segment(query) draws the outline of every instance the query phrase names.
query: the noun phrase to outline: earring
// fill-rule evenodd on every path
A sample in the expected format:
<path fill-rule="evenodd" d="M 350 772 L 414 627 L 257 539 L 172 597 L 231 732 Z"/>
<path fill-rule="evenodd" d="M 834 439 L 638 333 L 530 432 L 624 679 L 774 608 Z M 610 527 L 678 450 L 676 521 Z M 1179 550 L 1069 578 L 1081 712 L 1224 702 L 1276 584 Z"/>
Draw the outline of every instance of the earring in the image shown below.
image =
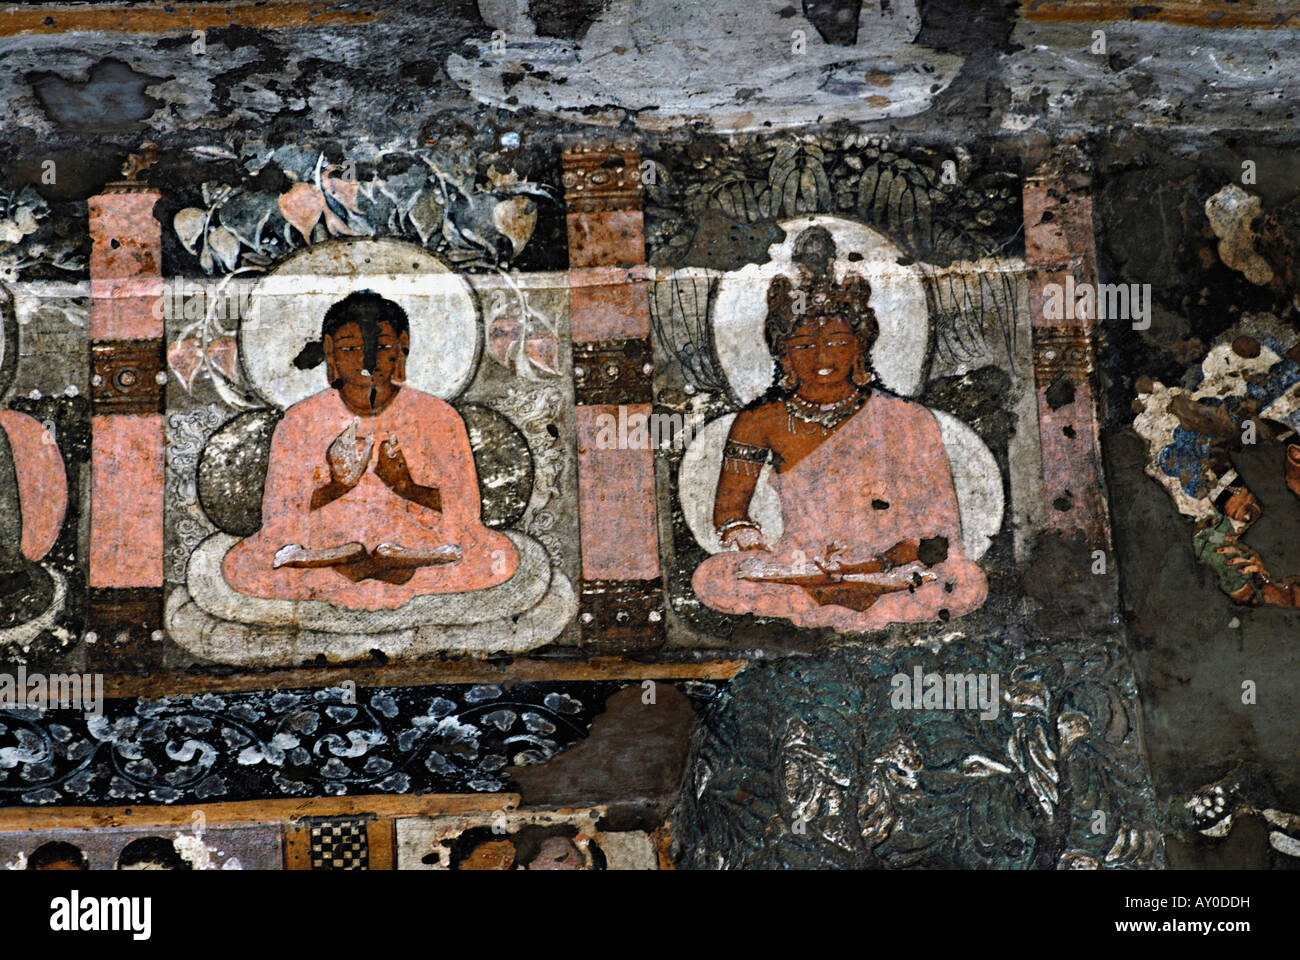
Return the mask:
<path fill-rule="evenodd" d="M 860 352 L 855 360 L 853 368 L 851 372 L 851 380 L 857 387 L 865 387 L 871 383 L 873 378 L 869 365 L 865 361 L 863 356 Z"/>
<path fill-rule="evenodd" d="M 783 362 L 780 366 L 782 374 L 778 382 L 778 388 L 782 391 L 788 393 L 792 393 L 798 389 L 800 382 L 788 365 Z"/>

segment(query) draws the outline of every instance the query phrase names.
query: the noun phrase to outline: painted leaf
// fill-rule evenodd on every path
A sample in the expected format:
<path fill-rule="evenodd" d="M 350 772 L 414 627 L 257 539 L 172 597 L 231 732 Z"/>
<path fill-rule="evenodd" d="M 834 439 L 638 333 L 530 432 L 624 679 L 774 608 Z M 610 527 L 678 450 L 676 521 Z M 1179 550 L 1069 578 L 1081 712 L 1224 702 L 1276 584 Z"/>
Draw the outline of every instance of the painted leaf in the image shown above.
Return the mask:
<path fill-rule="evenodd" d="M 327 207 L 324 210 L 324 219 L 325 227 L 331 235 L 352 236 L 356 235 L 346 222 Z"/>
<path fill-rule="evenodd" d="M 167 352 L 168 364 L 188 394 L 192 390 L 192 384 L 203 360 L 203 351 L 201 342 L 195 338 L 185 338 L 172 343 Z"/>
<path fill-rule="evenodd" d="M 359 181 L 344 179 L 331 176 L 326 176 L 321 179 L 326 193 L 350 211 L 359 214 L 358 199 Z"/>
<path fill-rule="evenodd" d="M 774 201 L 781 215 L 790 216 L 801 213 L 820 212 L 829 209 L 831 194 L 829 180 L 822 164 L 820 151 L 810 147 L 786 147 L 779 151 L 769 171 L 769 181 L 774 192 Z"/>
<path fill-rule="evenodd" d="M 195 243 L 203 231 L 206 217 L 202 210 L 195 208 L 184 208 L 175 215 L 173 225 L 179 239 L 188 252 L 195 253 Z"/>
<path fill-rule="evenodd" d="M 436 191 L 429 186 L 420 191 L 407 215 L 420 237 L 422 244 L 427 243 L 430 238 L 441 229 L 444 212 L 444 207 L 437 197 Z"/>
<path fill-rule="evenodd" d="M 222 225 L 208 232 L 208 244 L 215 258 L 228 270 L 233 270 L 237 264 L 239 258 L 240 242 L 235 233 Z"/>
<path fill-rule="evenodd" d="M 392 201 L 396 209 L 403 214 L 409 212 L 428 181 L 428 172 L 417 164 L 404 172 L 376 182 L 378 191 Z"/>
<path fill-rule="evenodd" d="M 237 373 L 237 346 L 235 340 L 230 337 L 222 337 L 213 341 L 207 348 L 207 357 L 210 362 L 223 376 L 232 381 L 236 379 Z"/>
<path fill-rule="evenodd" d="M 307 243 L 311 244 L 311 233 L 326 208 L 325 200 L 319 189 L 310 183 L 298 183 L 279 197 L 278 206 L 286 221 L 298 231 Z"/>
<path fill-rule="evenodd" d="M 858 186 L 857 205 L 860 211 L 868 211 L 874 208 L 876 192 L 878 188 L 882 170 L 880 165 L 872 163 L 868 165 L 861 178 Z"/>
<path fill-rule="evenodd" d="M 519 253 L 531 237 L 536 226 L 538 216 L 536 203 L 524 197 L 514 197 L 497 203 L 493 210 L 492 217 L 493 223 L 498 231 L 510 239 L 515 255 Z"/>
<path fill-rule="evenodd" d="M 488 349 L 495 360 L 504 366 L 510 366 L 510 357 L 514 344 L 518 342 L 521 335 L 522 329 L 518 319 L 512 316 L 504 316 L 496 319 L 490 324 L 488 332 Z"/>
<path fill-rule="evenodd" d="M 246 245 L 256 251 L 260 251 L 262 244 L 261 233 L 276 208 L 276 197 L 270 193 L 244 193 L 231 199 L 221 208 L 220 215 L 221 224 L 229 229 Z"/>
<path fill-rule="evenodd" d="M 558 344 L 554 335 L 547 330 L 542 333 L 527 337 L 524 346 L 526 355 L 533 366 L 546 373 L 555 375 L 559 375 L 558 362 Z"/>
<path fill-rule="evenodd" d="M 738 177 L 727 180 L 712 193 L 711 201 L 732 219 L 747 223 L 753 223 L 764 217 L 766 213 L 759 201 L 759 194 L 753 182 Z"/>

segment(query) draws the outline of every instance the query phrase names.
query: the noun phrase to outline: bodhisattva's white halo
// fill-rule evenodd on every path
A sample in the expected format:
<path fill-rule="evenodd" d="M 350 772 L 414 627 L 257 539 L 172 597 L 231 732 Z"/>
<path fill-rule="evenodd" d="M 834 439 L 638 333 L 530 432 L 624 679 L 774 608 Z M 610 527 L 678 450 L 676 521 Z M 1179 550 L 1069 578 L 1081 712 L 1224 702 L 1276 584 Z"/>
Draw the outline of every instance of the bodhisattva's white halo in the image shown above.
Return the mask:
<path fill-rule="evenodd" d="M 788 234 L 783 242 L 770 246 L 767 264 L 751 264 L 721 277 L 713 312 L 715 349 L 736 398 L 744 405 L 763 394 L 772 384 L 775 366 L 764 337 L 767 292 L 772 279 L 781 273 L 794 278 L 793 249 L 800 232 L 818 225 L 829 231 L 836 244 L 835 278 L 841 280 L 850 273 L 865 276 L 872 288 L 870 301 L 881 330 L 871 354 L 872 365 L 883 387 L 902 396 L 912 396 L 920 389 L 926 363 L 930 323 L 926 297 L 918 266 L 898 264 L 905 252 L 881 234 L 861 223 L 827 215 L 814 215 L 779 221 Z"/>
<path fill-rule="evenodd" d="M 305 345 L 320 338 L 322 320 L 330 306 L 352 293 L 366 288 L 399 304 L 407 314 L 410 326 L 410 353 L 407 360 L 407 383 L 416 389 L 450 400 L 470 383 L 480 354 L 480 328 L 475 298 L 467 281 L 417 245 L 398 240 L 341 240 L 315 245 L 285 259 L 258 281 L 251 292 L 248 310 L 240 325 L 240 357 L 248 379 L 266 400 L 285 408 L 328 387 L 324 364 L 301 371 L 293 362 Z"/>
<path fill-rule="evenodd" d="M 971 427 L 945 412 L 933 410 L 949 460 L 958 504 L 964 553 L 974 561 L 983 556 L 1001 527 L 1004 511 L 1004 498 L 1001 473 L 991 451 Z M 683 456 L 679 471 L 679 490 L 685 520 L 700 546 L 712 554 L 724 550 L 713 523 L 713 509 L 725 441 L 736 416 L 733 412 L 710 422 L 698 431 Z M 762 527 L 765 541 L 771 546 L 781 537 L 784 526 L 779 498 L 768 482 L 772 465 L 763 465 L 748 514 Z"/>

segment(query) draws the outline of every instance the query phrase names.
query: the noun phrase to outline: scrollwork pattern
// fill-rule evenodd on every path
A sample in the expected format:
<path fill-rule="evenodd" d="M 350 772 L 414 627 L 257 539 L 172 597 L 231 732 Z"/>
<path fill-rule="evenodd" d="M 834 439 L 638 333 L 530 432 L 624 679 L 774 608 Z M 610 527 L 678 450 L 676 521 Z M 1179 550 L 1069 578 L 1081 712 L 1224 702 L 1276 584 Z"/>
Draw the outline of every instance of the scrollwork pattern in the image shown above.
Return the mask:
<path fill-rule="evenodd" d="M 199 506 L 197 491 L 197 466 L 204 446 L 211 435 L 229 415 L 229 411 L 219 404 L 211 403 L 190 410 L 169 413 L 167 417 L 167 452 L 165 486 L 165 500 L 172 515 L 171 529 L 172 541 L 168 546 L 166 561 L 166 579 L 172 582 L 184 583 L 186 565 L 195 546 L 216 530 Z"/>
<path fill-rule="evenodd" d="M 132 701 L 109 701 L 98 716 L 69 710 L 0 712 L 0 805 L 186 803 L 265 797 L 423 792 L 496 792 L 510 788 L 508 767 L 546 762 L 585 736 L 595 714 L 621 683 L 600 682 L 579 684 L 451 685 L 354 690 L 349 685 L 324 689 L 226 693 Z"/>
<path fill-rule="evenodd" d="M 511 387 L 491 405 L 520 428 L 525 437 L 534 458 L 534 481 L 532 495 L 524 517 L 523 526 L 525 531 L 534 535 L 544 535 L 554 523 L 554 515 L 545 508 L 559 495 L 566 468 L 566 456 L 559 438 L 565 434 L 559 428 L 564 406 L 564 398 L 559 389 L 551 386 L 533 389 Z"/>

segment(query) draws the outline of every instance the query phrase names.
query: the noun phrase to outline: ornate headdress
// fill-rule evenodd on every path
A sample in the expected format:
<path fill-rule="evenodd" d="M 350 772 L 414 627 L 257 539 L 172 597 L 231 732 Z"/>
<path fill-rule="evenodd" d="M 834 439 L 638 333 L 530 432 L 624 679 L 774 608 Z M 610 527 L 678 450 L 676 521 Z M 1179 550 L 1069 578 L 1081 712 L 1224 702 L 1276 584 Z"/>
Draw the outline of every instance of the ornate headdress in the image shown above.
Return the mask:
<path fill-rule="evenodd" d="M 873 309 L 869 305 L 871 290 L 869 282 L 861 275 L 849 275 L 841 283 L 828 276 L 805 278 L 810 281 L 798 286 L 788 277 L 778 276 L 770 284 L 767 299 L 767 315 L 764 332 L 768 347 L 776 364 L 778 388 L 783 392 L 791 392 L 798 386 L 785 362 L 785 344 L 800 326 L 810 321 L 835 317 L 849 324 L 859 344 L 859 358 L 853 377 L 854 384 L 864 388 L 871 380 L 870 352 L 879 335 L 879 325 Z"/>
<path fill-rule="evenodd" d="M 784 339 L 798 326 L 810 320 L 831 317 L 843 319 L 856 331 L 865 324 L 872 328 L 872 340 L 879 332 L 874 310 L 870 307 L 871 285 L 864 276 L 852 274 L 837 282 L 829 275 L 802 277 L 798 283 L 785 276 L 777 276 L 772 282 L 767 293 L 767 331 L 770 344 L 774 334 Z"/>
<path fill-rule="evenodd" d="M 848 322 L 867 351 L 879 334 L 877 319 L 869 304 L 872 289 L 865 277 L 851 273 L 840 282 L 834 279 L 834 265 L 837 255 L 837 246 L 831 234 L 824 227 L 814 226 L 803 231 L 796 239 L 792 258 L 797 267 L 797 281 L 783 275 L 775 278 L 768 289 L 765 334 L 769 347 L 778 359 L 784 342 L 798 326 L 811 319 L 836 317 Z"/>
<path fill-rule="evenodd" d="M 810 321 L 834 317 L 848 323 L 859 342 L 860 354 L 853 379 L 861 387 L 871 381 L 869 353 L 879 334 L 879 326 L 874 310 L 870 307 L 871 285 L 864 276 L 849 273 L 841 282 L 836 280 L 834 274 L 837 247 L 829 231 L 817 225 L 803 231 L 795 241 L 792 259 L 796 265 L 797 279 L 782 274 L 773 279 L 767 293 L 767 313 L 764 328 L 765 340 L 776 363 L 778 389 L 788 393 L 797 386 L 784 361 L 785 345 L 798 327 Z"/>

